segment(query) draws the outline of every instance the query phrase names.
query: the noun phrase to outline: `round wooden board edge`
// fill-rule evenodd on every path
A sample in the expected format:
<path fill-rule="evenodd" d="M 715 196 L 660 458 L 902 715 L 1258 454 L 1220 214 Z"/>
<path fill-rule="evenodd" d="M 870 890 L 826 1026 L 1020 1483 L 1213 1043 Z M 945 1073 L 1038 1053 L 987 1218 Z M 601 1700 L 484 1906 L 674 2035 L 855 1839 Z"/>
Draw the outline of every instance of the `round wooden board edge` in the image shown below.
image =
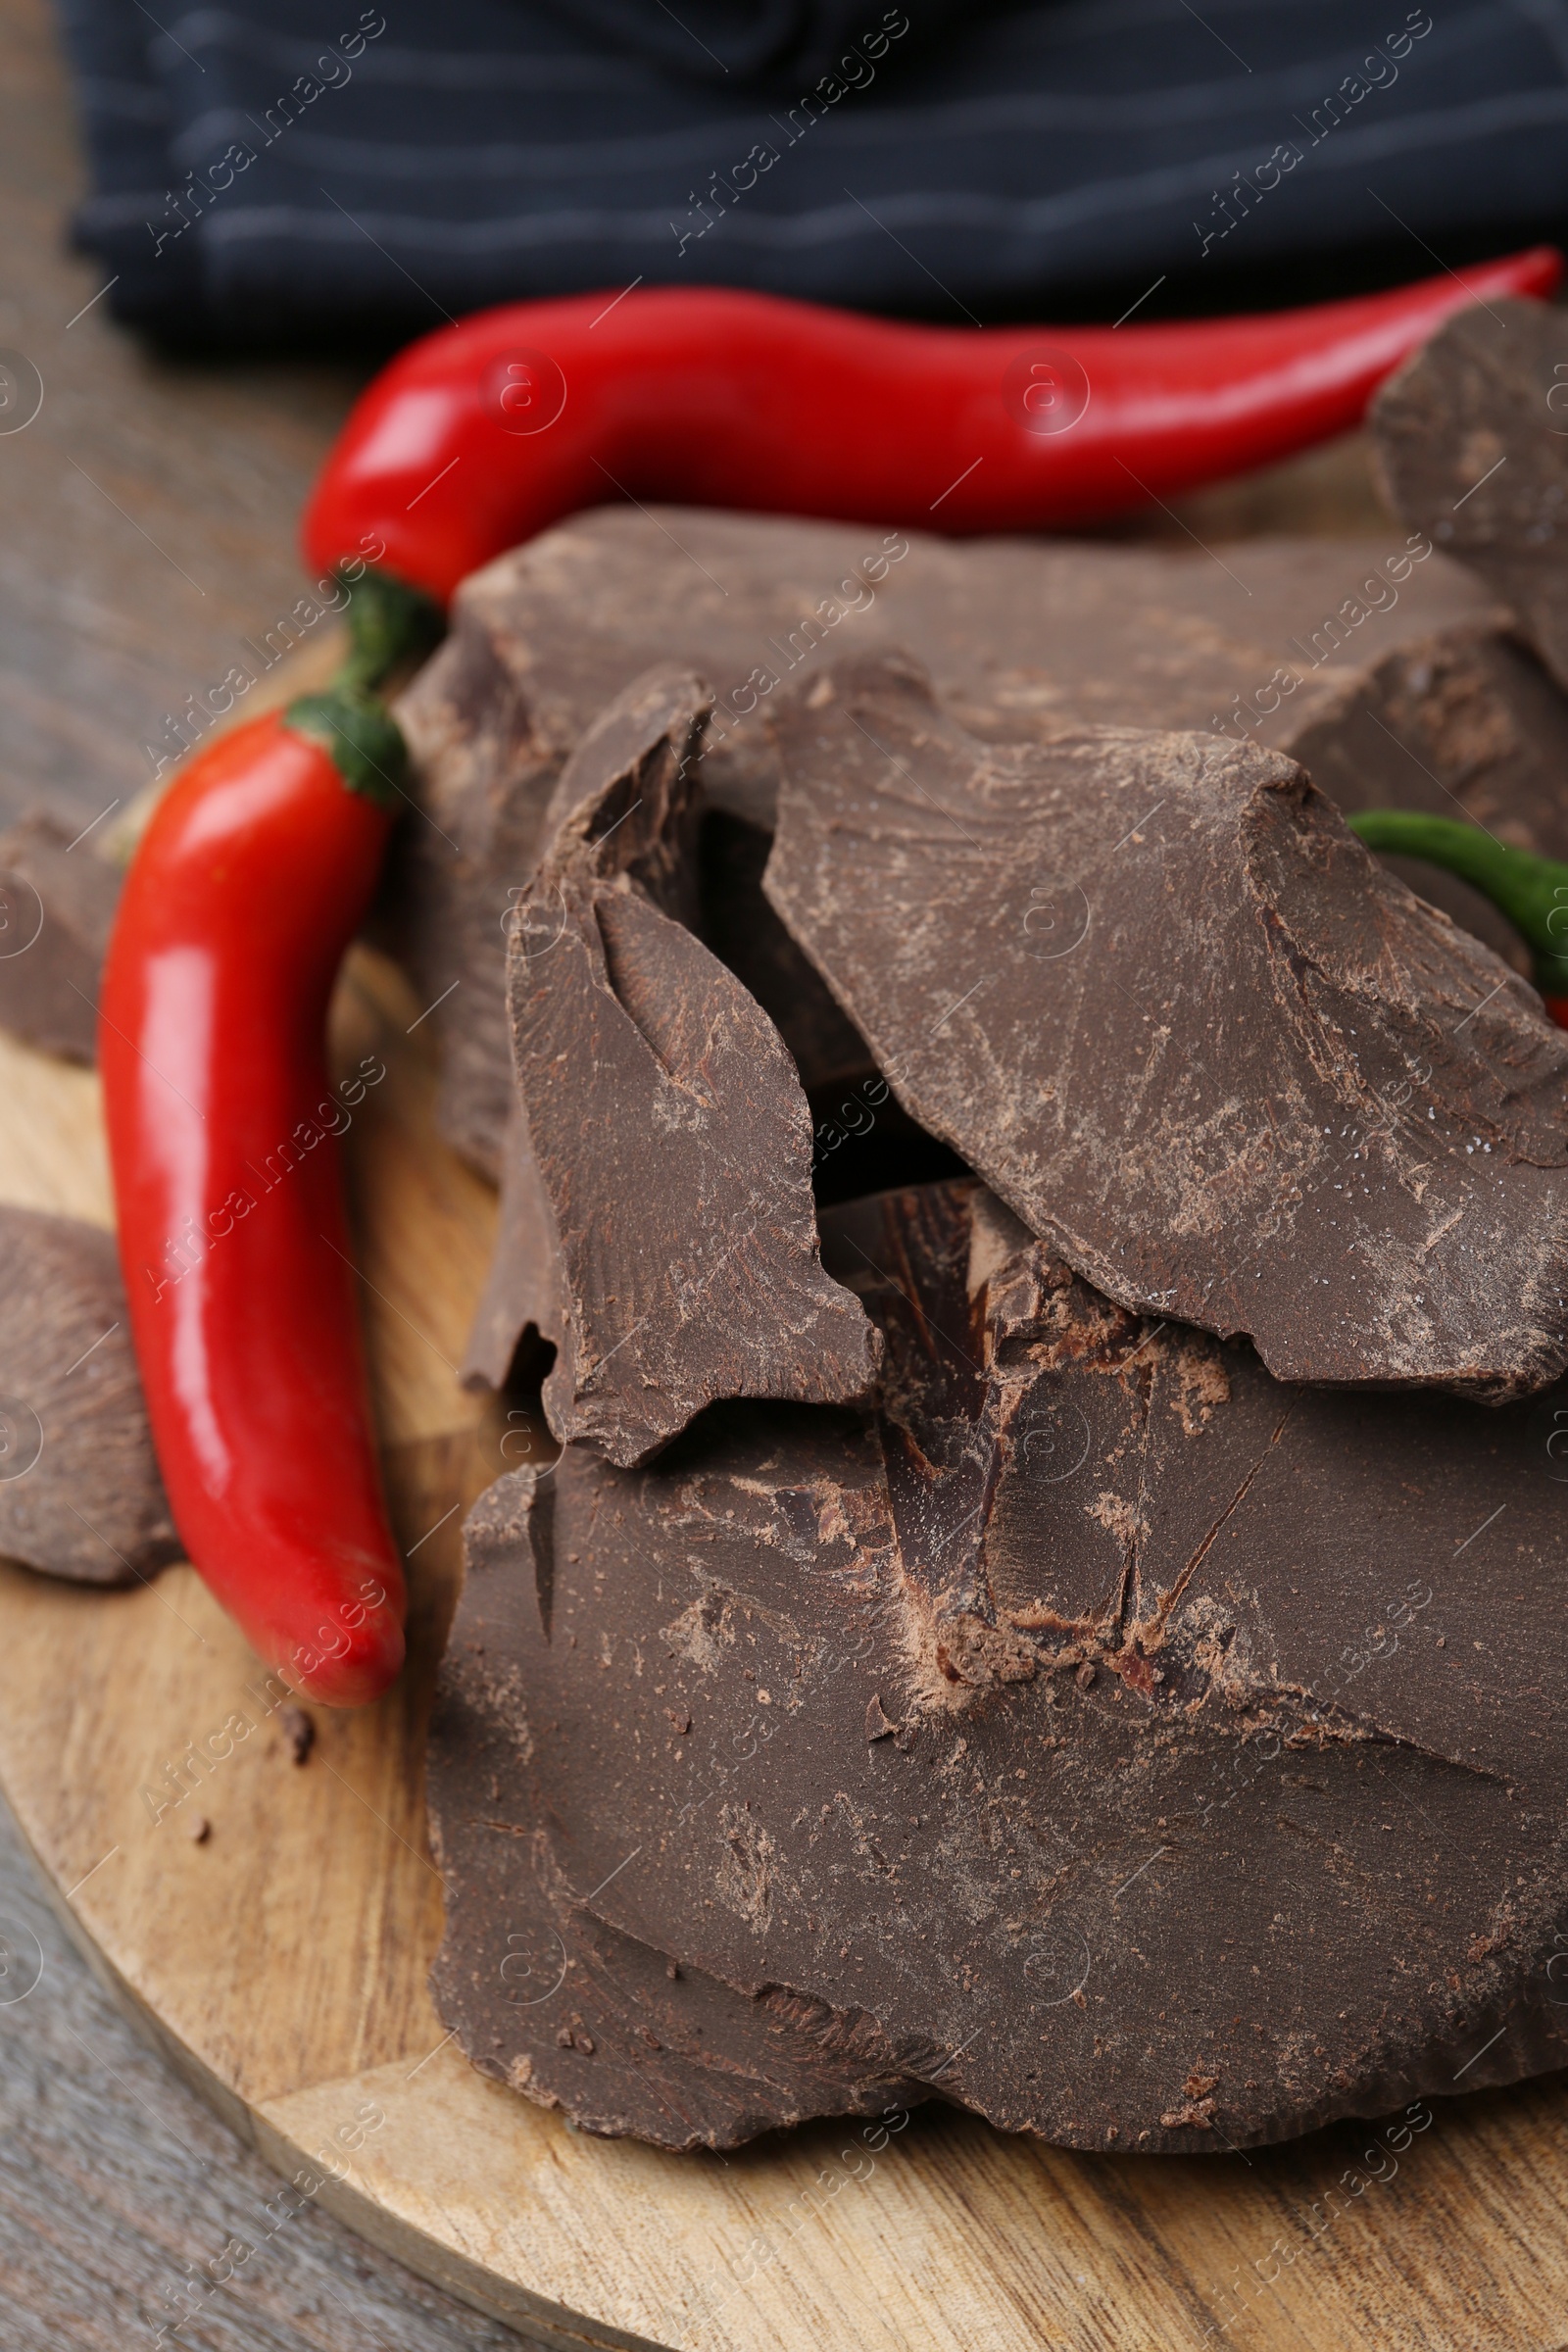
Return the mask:
<path fill-rule="evenodd" d="M 350 2180 L 326 2179 L 310 2196 L 359 2236 L 481 2314 L 554 2352 L 672 2352 L 651 2338 L 603 2325 L 517 2286 L 414 2225 Z M 236 2136 L 285 2180 L 318 2170 L 318 2160 L 267 2113 L 268 2101 L 251 2106 L 166 2024 L 117 1968 L 73 1907 L 30 1837 L 24 1818 L 12 1807 L 12 1818 L 34 1865 L 51 1909 L 93 1976 L 133 2030 Z M 352 2090 L 373 2078 L 362 2077 L 312 2088 Z"/>

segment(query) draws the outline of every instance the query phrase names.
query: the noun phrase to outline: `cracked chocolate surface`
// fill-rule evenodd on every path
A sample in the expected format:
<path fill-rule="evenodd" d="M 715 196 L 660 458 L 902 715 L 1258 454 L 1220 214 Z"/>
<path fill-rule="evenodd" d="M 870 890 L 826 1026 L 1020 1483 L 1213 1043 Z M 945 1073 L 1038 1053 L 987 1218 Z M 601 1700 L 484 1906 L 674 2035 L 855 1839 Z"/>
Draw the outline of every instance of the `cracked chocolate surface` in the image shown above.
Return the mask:
<path fill-rule="evenodd" d="M 466 1388 L 502 1391 L 513 1372 L 522 1339 L 531 1331 L 538 1342 L 559 1349 L 564 1330 L 564 1276 L 553 1212 L 519 1108 L 514 1105 L 502 1142 L 499 1209 L 496 1239 L 483 1290 L 477 1302 L 460 1375 Z"/>
<path fill-rule="evenodd" d="M 780 708 L 778 732 L 785 778 L 766 892 L 858 1025 L 909 1115 L 948 1144 L 1073 1268 L 1121 1304 L 1252 1339 L 1273 1374 L 1292 1381 L 1448 1387 L 1496 1401 L 1555 1379 L 1568 1359 L 1568 1042 L 1510 969 L 1377 864 L 1298 766 L 1275 754 L 1203 736 L 1076 728 L 1039 746 L 988 746 L 961 728 L 906 663 L 841 664 Z"/>
<path fill-rule="evenodd" d="M 511 1018 L 521 1121 L 554 1230 L 552 1276 L 559 1354 L 543 1390 L 546 1415 L 561 1442 L 582 1441 L 622 1465 L 647 1460 L 708 1403 L 732 1395 L 846 1403 L 866 1398 L 878 1360 L 877 1337 L 857 1300 L 822 1272 L 810 1182 L 811 1121 L 795 1067 L 774 1026 L 740 982 L 686 927 L 695 910 L 693 765 L 710 701 L 695 677 L 666 667 L 634 684 L 588 733 L 558 787 L 556 836 L 520 903 L 509 957 Z"/>
<path fill-rule="evenodd" d="M 466 1534 L 468 1573 L 485 1605 L 451 1650 L 435 1736 L 442 1770 L 460 1778 L 460 1804 L 432 1815 L 432 1836 L 453 1922 L 433 1971 L 432 1986 L 443 2016 L 463 2020 L 459 2034 L 476 2067 L 544 2104 L 564 2107 L 581 2130 L 641 2137 L 674 2149 L 735 2145 L 761 2132 L 822 2115 L 875 2113 L 927 2095 L 899 2069 L 895 2053 L 873 2019 L 780 1990 L 741 1991 L 609 1925 L 574 1895 L 556 1856 L 549 1827 L 517 1806 L 518 1781 L 534 1758 L 534 1737 L 521 1695 L 514 1632 L 522 1614 L 549 1604 L 532 1576 L 516 1581 L 518 1546 L 532 1565 L 527 1507 L 503 1481 L 475 1505 Z"/>
<path fill-rule="evenodd" d="M 1285 1389 L 1247 1346 L 1129 1313 L 1092 1291 L 980 1186 L 958 1182 L 850 1203 L 823 1219 L 826 1262 L 857 1288 L 886 1339 L 882 1405 L 875 1417 L 731 1402 L 709 1412 L 651 1468 L 621 1472 L 571 1447 L 545 1478 L 514 1472 L 479 1501 L 431 1749 L 430 1793 L 450 1900 L 437 1999 L 475 2062 L 600 2130 L 721 2145 L 782 2110 L 776 2078 L 800 2068 L 801 2113 L 832 2097 L 821 2051 L 854 2049 L 844 2106 L 908 2082 L 1071 2146 L 1150 2151 L 1252 2144 L 1431 2093 L 1509 2081 L 1568 2060 L 1549 1965 L 1562 1919 L 1562 1724 L 1546 1626 L 1563 1605 L 1562 1394 L 1487 1412 L 1459 1398 Z M 724 2056 L 661 2028 L 650 1952 L 736 1997 Z M 514 2002 L 503 1936 L 541 1974 Z M 546 1932 L 561 1973 L 545 1990 Z"/>
<path fill-rule="evenodd" d="M 708 805 L 755 832 L 772 829 L 779 770 L 767 724 L 779 692 L 847 653 L 906 651 L 931 670 L 941 698 L 972 731 L 992 741 L 1029 741 L 1072 722 L 1247 730 L 1286 753 L 1310 726 L 1326 767 L 1343 723 L 1352 731 L 1348 807 L 1358 806 L 1353 771 L 1365 748 L 1403 757 L 1405 786 L 1452 811 L 1445 793 L 1500 792 L 1519 818 L 1568 803 L 1567 768 L 1538 737 L 1539 712 L 1515 702 L 1506 663 L 1493 683 L 1524 739 L 1517 757 L 1450 756 L 1452 693 L 1408 687 L 1421 660 L 1443 666 L 1452 631 L 1494 643 L 1499 616 L 1489 593 L 1441 554 L 1414 561 L 1392 525 L 1386 541 L 1254 540 L 1223 569 L 1195 552 L 1014 539 L 959 543 L 848 525 L 693 510 L 598 508 L 514 551 L 464 583 L 454 602 L 452 634 L 398 704 L 420 808 L 395 841 L 403 941 L 443 1047 L 442 1130 L 495 1180 L 512 1092 L 504 983 L 504 926 L 550 835 L 546 813 L 564 764 L 585 730 L 626 685 L 660 661 L 693 668 L 717 698 L 701 763 Z M 743 842 L 724 878 L 727 906 L 707 939 L 778 1018 L 763 969 L 774 944 L 762 937 Z M 1399 655 L 1411 656 L 1396 709 L 1388 707 L 1377 673 Z M 808 1087 L 843 1073 L 801 1060 Z M 792 1052 L 843 1041 L 790 1033 Z M 1450 906 L 1446 878 L 1428 878 L 1427 894 Z M 1568 857 L 1568 824 L 1542 848 Z M 1453 901 L 1473 928 L 1488 917 Z"/>
<path fill-rule="evenodd" d="M 1561 685 L 1568 686 L 1568 318 L 1551 305 L 1516 296 L 1460 312 L 1380 388 L 1370 411 L 1376 463 L 1389 503 L 1401 517 L 1429 533 L 1439 548 L 1462 560 L 1516 615 L 1523 631 Z"/>

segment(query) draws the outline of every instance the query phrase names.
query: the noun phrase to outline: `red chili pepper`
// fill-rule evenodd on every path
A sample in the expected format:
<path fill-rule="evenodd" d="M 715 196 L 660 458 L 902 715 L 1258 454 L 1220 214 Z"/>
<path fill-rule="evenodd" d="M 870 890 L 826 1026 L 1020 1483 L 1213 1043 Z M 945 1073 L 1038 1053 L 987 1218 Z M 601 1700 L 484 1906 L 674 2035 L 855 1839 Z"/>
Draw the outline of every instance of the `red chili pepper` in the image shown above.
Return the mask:
<path fill-rule="evenodd" d="M 404 1577 L 384 1509 L 374 1449 L 336 1141 L 374 1073 L 331 1085 L 322 1053 L 325 1011 L 339 960 L 369 901 L 391 819 L 376 780 L 403 753 L 396 726 L 350 674 L 344 689 L 251 722 L 217 741 L 183 771 L 154 814 L 128 874 L 107 960 L 101 1002 L 100 1056 L 123 1273 L 152 1429 L 176 1524 L 196 1568 L 265 1659 L 314 1697 L 344 1706 L 374 1698 L 396 1675 L 403 1656 Z"/>
<path fill-rule="evenodd" d="M 1371 297 L 1271 315 L 1112 328 L 944 328 L 895 323 L 749 292 L 670 289 L 505 306 L 430 335 L 399 356 L 359 401 L 318 482 L 305 522 L 310 561 L 324 568 L 379 535 L 388 570 L 444 601 L 466 573 L 573 512 L 619 496 L 905 524 L 956 533 L 1063 526 L 1105 515 L 1279 459 L 1357 423 L 1373 389 L 1459 308 L 1505 293 L 1547 294 L 1560 276 L 1560 256 L 1544 249 Z"/>
<path fill-rule="evenodd" d="M 1533 953 L 1533 979 L 1550 1020 L 1568 1030 L 1568 864 L 1506 845 L 1479 825 L 1412 810 L 1373 809 L 1356 812 L 1347 821 L 1369 848 L 1423 860 L 1463 878 L 1500 910 Z"/>

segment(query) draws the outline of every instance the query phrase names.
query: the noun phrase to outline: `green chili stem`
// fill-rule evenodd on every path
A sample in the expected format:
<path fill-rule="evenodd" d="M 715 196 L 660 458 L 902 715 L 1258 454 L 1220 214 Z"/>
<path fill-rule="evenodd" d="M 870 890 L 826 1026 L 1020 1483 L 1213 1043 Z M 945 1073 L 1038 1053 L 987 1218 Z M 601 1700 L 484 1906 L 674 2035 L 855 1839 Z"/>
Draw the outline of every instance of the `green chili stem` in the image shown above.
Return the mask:
<path fill-rule="evenodd" d="M 356 582 L 337 574 L 349 594 L 350 653 L 325 691 L 298 698 L 284 712 L 287 724 L 324 744 L 349 787 L 390 809 L 395 809 L 407 770 L 407 749 L 401 730 L 377 689 L 388 677 L 424 658 L 445 632 L 445 618 L 435 601 L 392 576 L 367 568 Z"/>
<path fill-rule="evenodd" d="M 357 581 L 342 580 L 349 593 L 348 617 L 352 650 L 333 684 L 352 693 L 372 690 L 398 669 L 418 662 L 439 643 L 447 625 L 440 608 L 432 599 L 391 575 L 368 568 Z"/>

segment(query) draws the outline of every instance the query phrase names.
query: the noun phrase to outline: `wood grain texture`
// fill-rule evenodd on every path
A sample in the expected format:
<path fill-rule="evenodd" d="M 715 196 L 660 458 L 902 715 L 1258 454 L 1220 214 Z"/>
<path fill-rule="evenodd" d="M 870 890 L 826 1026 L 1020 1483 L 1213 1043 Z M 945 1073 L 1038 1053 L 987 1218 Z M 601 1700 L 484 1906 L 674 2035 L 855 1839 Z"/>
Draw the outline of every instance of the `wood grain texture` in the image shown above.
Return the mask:
<path fill-rule="evenodd" d="M 1277 2150 L 1190 2160 L 1087 2158 L 1003 2135 L 948 2110 L 774 2135 L 729 2157 L 671 2158 L 631 2142 L 598 2142 L 473 2073 L 447 2040 L 424 1984 L 440 1930 L 440 1886 L 425 1846 L 419 1762 L 439 1647 L 457 1588 L 460 1509 L 501 1467 L 506 1432 L 452 1372 L 493 1224 L 494 1199 L 434 1137 L 432 1066 L 416 998 L 384 958 L 357 951 L 334 1006 L 334 1054 L 385 1061 L 348 1137 L 356 1232 L 394 1510 L 412 1563 L 414 1667 L 384 1703 L 353 1715 L 314 1709 L 318 1740 L 305 1767 L 292 1764 L 275 1714 L 281 1695 L 186 1568 L 130 1593 L 84 1593 L 0 1567 L 0 1782 L 74 1921 L 150 2033 L 278 2170 L 311 2182 L 318 2203 L 492 2316 L 557 2344 L 677 2346 L 699 2352 L 805 2352 L 826 2340 L 886 2352 L 1021 2352 L 1038 2345 L 1141 2352 L 1230 2336 L 1272 2352 L 1329 2352 L 1372 2341 L 1395 2352 L 1547 2352 L 1568 2281 L 1568 2100 L 1559 2082 L 1434 2105 L 1418 2132 L 1349 2125 Z M 10 1117 L 0 1183 L 65 1178 L 90 1128 L 92 1080 L 11 1049 L 25 1118 Z M 199 1844 L 185 1833 L 198 1810 L 212 1827 Z"/>
<path fill-rule="evenodd" d="M 195 2352 L 502 2352 L 517 2338 L 373 2253 L 314 2200 L 279 2205 L 276 2174 L 172 2073 L 91 1973 L 56 1916 L 31 1858 L 0 1807 L 0 2338 L 8 2352 L 135 2352 L 188 2308 L 194 2316 L 167 2343 Z M 251 2249 L 228 2283 L 191 2292 L 189 2280 L 235 2241 Z"/>

